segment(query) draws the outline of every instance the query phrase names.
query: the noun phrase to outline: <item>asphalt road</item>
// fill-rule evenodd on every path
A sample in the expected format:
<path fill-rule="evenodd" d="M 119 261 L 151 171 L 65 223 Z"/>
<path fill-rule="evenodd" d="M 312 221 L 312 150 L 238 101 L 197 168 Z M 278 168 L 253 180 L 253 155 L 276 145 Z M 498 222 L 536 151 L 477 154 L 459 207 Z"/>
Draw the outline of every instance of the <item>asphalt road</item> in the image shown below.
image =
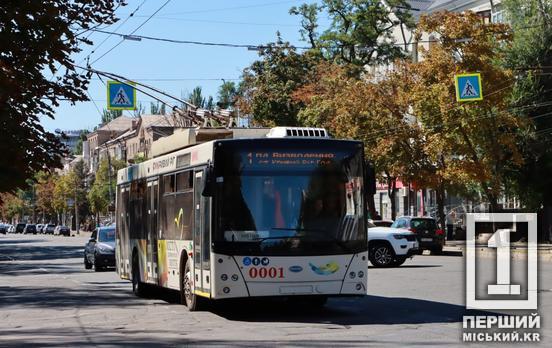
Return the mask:
<path fill-rule="evenodd" d="M 192 345 L 219 346 L 230 345 L 251 347 L 266 346 L 296 346 L 325 347 L 348 346 L 403 346 L 407 345 L 462 346 L 462 315 L 475 313 L 466 311 L 464 305 L 464 258 L 456 256 L 418 256 L 396 269 L 368 269 L 369 295 L 363 298 L 331 298 L 326 307 L 318 310 L 302 308 L 283 302 L 251 301 L 228 302 L 212 306 L 209 311 L 191 313 L 183 306 L 176 303 L 177 295 L 172 292 L 160 292 L 156 298 L 140 299 L 133 296 L 130 283 L 119 279 L 115 272 L 97 272 L 83 269 L 82 252 L 85 238 L 42 236 L 0 235 L 0 346 L 117 346 L 179 346 Z M 539 312 L 542 318 L 541 344 L 548 347 L 552 341 L 552 263 L 542 262 L 539 271 Z M 491 262 L 482 268 L 492 269 Z"/>

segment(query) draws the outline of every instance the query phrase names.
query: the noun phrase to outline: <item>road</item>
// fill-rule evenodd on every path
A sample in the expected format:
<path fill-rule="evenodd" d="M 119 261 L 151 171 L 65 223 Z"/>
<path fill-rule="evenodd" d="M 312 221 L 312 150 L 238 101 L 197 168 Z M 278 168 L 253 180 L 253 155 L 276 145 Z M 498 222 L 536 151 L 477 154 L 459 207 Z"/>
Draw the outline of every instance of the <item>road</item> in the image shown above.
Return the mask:
<path fill-rule="evenodd" d="M 212 306 L 209 311 L 189 313 L 184 306 L 176 303 L 177 296 L 171 292 L 161 292 L 156 298 L 140 299 L 133 296 L 130 283 L 119 279 L 115 272 L 97 272 L 85 270 L 82 264 L 82 251 L 85 239 L 81 237 L 71 237 L 0 235 L 0 346 L 74 346 L 79 345 L 102 346 L 171 346 L 194 345 L 218 346 L 231 345 L 251 347 L 266 346 L 308 346 L 313 347 L 434 345 L 462 346 L 462 317 L 466 312 L 464 305 L 464 261 L 462 257 L 446 256 L 418 256 L 396 269 L 368 269 L 369 295 L 363 298 L 333 298 L 324 309 L 300 309 L 282 302 L 252 301 L 231 302 Z M 540 263 L 539 312 L 542 317 L 541 344 L 549 346 L 552 341 L 552 263 Z"/>

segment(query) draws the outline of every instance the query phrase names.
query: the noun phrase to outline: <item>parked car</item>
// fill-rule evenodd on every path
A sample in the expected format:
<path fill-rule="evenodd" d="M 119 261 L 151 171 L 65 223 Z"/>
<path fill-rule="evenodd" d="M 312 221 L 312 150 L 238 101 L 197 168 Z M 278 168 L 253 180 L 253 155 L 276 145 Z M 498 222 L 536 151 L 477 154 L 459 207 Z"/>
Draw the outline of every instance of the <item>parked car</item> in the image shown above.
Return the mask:
<path fill-rule="evenodd" d="M 52 224 L 47 224 L 43 229 L 43 233 L 46 234 L 54 234 L 54 231 L 56 227 L 56 225 Z"/>
<path fill-rule="evenodd" d="M 59 225 L 55 227 L 54 231 L 54 235 L 70 236 L 70 230 L 67 226 Z"/>
<path fill-rule="evenodd" d="M 392 226 L 394 228 L 400 228 L 407 229 L 415 233 L 419 243 L 420 253 L 424 250 L 429 250 L 434 254 L 441 254 L 445 243 L 445 235 L 443 230 L 438 228 L 436 220 L 430 217 L 420 217 L 404 216 L 396 219 Z"/>
<path fill-rule="evenodd" d="M 24 229 L 25 229 L 26 225 L 25 223 L 18 223 L 16 226 L 15 233 L 23 233 Z"/>
<path fill-rule="evenodd" d="M 9 226 L 8 229 L 8 233 L 15 233 L 15 226 L 10 224 L 7 226 Z"/>
<path fill-rule="evenodd" d="M 26 224 L 23 231 L 24 234 L 36 234 L 37 232 L 36 225 L 34 224 Z"/>
<path fill-rule="evenodd" d="M 385 227 L 379 227 L 369 222 L 368 225 L 368 253 L 370 262 L 376 267 L 396 267 L 401 265 L 409 258 L 411 258 L 418 253 L 419 244 L 417 240 L 417 236 L 412 232 L 405 229 Z"/>
<path fill-rule="evenodd" d="M 369 220 L 371 223 L 378 227 L 392 227 L 390 226 L 394 223 L 393 222 L 392 220 Z"/>
<path fill-rule="evenodd" d="M 36 227 L 37 233 L 43 233 L 42 230 L 42 229 L 44 225 L 45 224 L 37 224 Z"/>
<path fill-rule="evenodd" d="M 105 227 L 98 227 L 92 234 L 84 249 L 84 265 L 85 269 L 91 269 L 93 265 L 96 272 L 104 269 L 107 267 L 115 267 L 115 226 L 109 226 Z"/>
<path fill-rule="evenodd" d="M 7 234 L 8 230 L 8 225 L 2 224 L 0 224 L 0 234 Z"/>

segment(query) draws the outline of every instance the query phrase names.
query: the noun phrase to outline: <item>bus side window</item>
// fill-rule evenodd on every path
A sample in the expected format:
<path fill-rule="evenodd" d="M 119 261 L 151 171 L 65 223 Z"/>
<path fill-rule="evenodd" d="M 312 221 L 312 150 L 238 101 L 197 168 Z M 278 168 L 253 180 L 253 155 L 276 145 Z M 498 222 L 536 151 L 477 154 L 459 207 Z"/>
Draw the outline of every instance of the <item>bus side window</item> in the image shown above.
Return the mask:
<path fill-rule="evenodd" d="M 171 193 L 175 192 L 175 175 L 173 174 L 169 174 L 171 175 L 165 175 L 163 178 L 163 193 Z"/>

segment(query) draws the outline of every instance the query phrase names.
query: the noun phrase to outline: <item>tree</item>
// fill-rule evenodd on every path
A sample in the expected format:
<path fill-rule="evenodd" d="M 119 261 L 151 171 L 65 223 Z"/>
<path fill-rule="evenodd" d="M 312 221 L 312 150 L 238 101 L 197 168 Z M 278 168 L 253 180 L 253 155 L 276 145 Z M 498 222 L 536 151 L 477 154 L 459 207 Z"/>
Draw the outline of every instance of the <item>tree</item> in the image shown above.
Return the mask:
<path fill-rule="evenodd" d="M 155 115 L 162 115 L 166 114 L 166 107 L 164 103 L 160 103 L 158 100 L 156 103 L 151 102 L 150 105 L 150 114 Z"/>
<path fill-rule="evenodd" d="M 356 73 L 364 72 L 365 66 L 383 63 L 389 63 L 403 56 L 402 48 L 394 43 L 392 34 L 396 26 L 403 30 L 414 26 L 409 3 L 404 0 L 373 1 L 369 0 L 323 0 L 321 7 L 315 4 L 309 5 L 305 4 L 299 7 L 293 7 L 289 13 L 302 16 L 302 27 L 301 32 L 303 39 L 309 42 L 313 48 L 321 49 L 324 56 L 341 64 L 350 65 Z M 317 15 L 319 11 L 326 11 L 331 21 L 330 27 L 322 33 L 317 33 Z"/>
<path fill-rule="evenodd" d="M 0 126 L 3 131 L 3 138 L 0 144 L 0 151 L 3 155 L 0 161 L 0 192 L 11 191 L 18 187 L 24 187 L 26 179 L 32 178 L 35 172 L 45 167 L 59 167 L 65 152 L 54 134 L 44 129 L 40 124 L 40 117 L 53 117 L 60 100 L 65 99 L 74 102 L 88 100 L 85 93 L 89 76 L 76 71 L 71 55 L 81 51 L 79 44 L 92 44 L 83 33 L 101 24 L 111 24 L 115 22 L 114 9 L 122 4 L 114 0 L 68 1 L 54 0 L 48 2 L 18 1 L 4 1 L 0 3 L 0 39 L 1 43 L 0 52 Z M 48 76 L 57 73 L 61 70 L 60 76 Z"/>
<path fill-rule="evenodd" d="M 300 109 L 304 106 L 301 101 L 297 101 L 292 98 L 293 93 L 300 87 L 309 81 L 319 56 L 314 52 L 308 52 L 300 55 L 289 42 L 284 42 L 278 33 L 276 42 L 268 44 L 260 49 L 259 54 L 260 59 L 244 70 L 241 83 L 239 89 L 238 106 L 243 113 L 252 115 L 254 123 L 266 126 L 295 126 L 300 125 L 297 115 Z"/>
<path fill-rule="evenodd" d="M 101 122 L 102 124 L 106 124 L 119 117 L 123 114 L 122 110 L 109 110 L 104 108 L 102 115 L 102 119 Z"/>
<path fill-rule="evenodd" d="M 86 139 L 86 137 L 89 132 L 88 130 L 82 130 L 80 134 L 76 147 L 74 151 L 74 155 L 82 155 L 83 151 L 83 143 Z"/>
<path fill-rule="evenodd" d="M 510 173 L 514 190 L 526 206 L 533 211 L 543 207 L 547 210 L 548 220 L 552 222 L 552 193 L 550 189 L 552 183 L 552 135 L 550 131 L 552 127 L 552 106 L 549 102 L 552 94 L 552 76 L 549 72 L 552 65 L 552 56 L 551 52 L 552 42 L 552 5 L 550 1 L 530 0 L 504 0 L 502 4 L 506 14 L 506 18 L 511 25 L 515 34 L 512 45 L 506 48 L 505 67 L 516 71 L 516 83 L 514 84 L 511 102 L 513 113 L 528 121 L 531 126 L 528 132 L 521 135 L 521 144 L 523 151 L 524 165 L 518 170 Z"/>
<path fill-rule="evenodd" d="M 419 32 L 435 33 L 441 40 L 428 51 L 423 53 L 425 59 L 411 67 L 415 81 L 411 94 L 412 113 L 421 127 L 426 144 L 424 148 L 429 158 L 436 178 L 440 178 L 437 189 L 444 192 L 445 185 L 464 189 L 476 184 L 490 204 L 493 211 L 498 209 L 498 197 L 504 188 L 506 168 L 518 168 L 523 162 L 514 136 L 517 130 L 526 126 L 509 111 L 507 103 L 513 81 L 512 73 L 497 64 L 502 57 L 501 49 L 511 40 L 509 26 L 502 24 L 484 23 L 478 15 L 472 12 L 461 14 L 442 12 L 427 16 L 422 16 L 418 28 Z M 482 77 L 482 86 L 485 98 L 481 101 L 465 103 L 456 102 L 453 80 L 455 74 L 478 71 Z M 421 179 L 433 178 L 430 174 Z"/>
<path fill-rule="evenodd" d="M 36 205 L 37 209 L 41 212 L 42 218 L 45 222 L 48 216 L 55 215 L 55 211 L 53 203 L 54 192 L 57 181 L 59 177 L 54 173 L 49 173 L 45 171 L 40 171 L 35 175 L 36 182 L 35 187 Z"/>
<path fill-rule="evenodd" d="M 2 216 L 2 220 L 7 221 L 19 220 L 24 216 L 25 206 L 24 201 L 19 194 L 5 193 L 0 194 L 0 215 Z"/>
<path fill-rule="evenodd" d="M 206 100 L 205 99 L 202 94 L 202 89 L 200 86 L 196 86 L 188 96 L 188 101 L 192 104 L 199 108 L 203 108 L 205 105 Z"/>
<path fill-rule="evenodd" d="M 310 126 L 327 127 L 337 138 L 350 138 L 364 141 L 366 158 L 374 164 L 380 182 L 386 182 L 391 203 L 391 209 L 393 220 L 396 214 L 395 199 L 397 179 L 409 180 L 417 176 L 423 157 L 423 151 L 418 127 L 405 118 L 409 108 L 409 101 L 406 96 L 411 86 L 411 79 L 406 68 L 397 63 L 396 69 L 381 80 L 361 80 L 351 76 L 345 68 L 331 63 L 323 62 L 317 68 L 317 77 L 294 93 L 294 98 L 301 100 L 305 103 L 306 107 L 300 111 L 298 117 L 303 124 Z M 371 216 L 376 215 L 373 196 L 366 199 Z"/>
<path fill-rule="evenodd" d="M 125 163 L 122 161 L 111 159 L 109 162 L 107 159 L 103 159 L 100 163 L 96 173 L 94 182 L 89 191 L 87 197 L 90 207 L 90 209 L 98 218 L 100 214 L 105 214 L 108 212 L 109 208 L 114 202 L 114 194 L 116 191 L 115 181 L 116 177 L 114 174 L 118 170 L 125 167 Z M 111 164 L 111 169 L 109 165 L 109 164 Z"/>
<path fill-rule="evenodd" d="M 237 91 L 236 84 L 231 81 L 225 81 L 219 86 L 218 93 L 218 98 L 217 105 L 223 109 L 227 109 L 233 106 L 236 100 L 237 95 Z"/>

